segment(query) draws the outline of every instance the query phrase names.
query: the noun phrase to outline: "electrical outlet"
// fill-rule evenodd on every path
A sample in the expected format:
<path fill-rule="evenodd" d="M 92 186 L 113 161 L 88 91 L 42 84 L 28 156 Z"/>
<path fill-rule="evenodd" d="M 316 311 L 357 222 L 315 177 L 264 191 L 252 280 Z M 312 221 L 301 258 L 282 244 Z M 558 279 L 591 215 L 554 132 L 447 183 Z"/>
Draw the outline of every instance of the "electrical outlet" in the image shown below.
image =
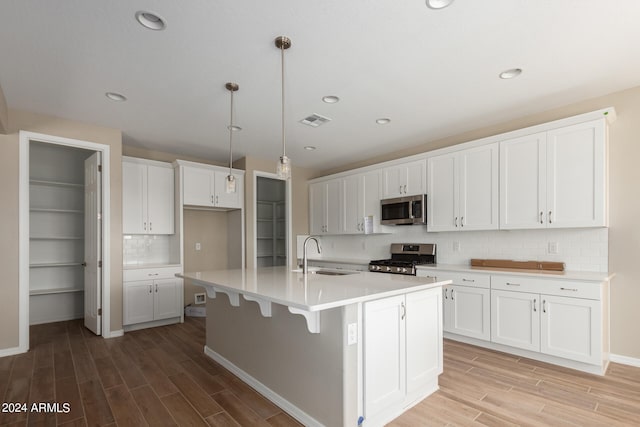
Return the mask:
<path fill-rule="evenodd" d="M 357 323 L 350 323 L 349 325 L 348 323 L 347 345 L 352 345 L 357 343 L 358 341 L 358 327 Z"/>
<path fill-rule="evenodd" d="M 453 251 L 456 252 L 460 252 L 460 242 L 458 241 L 454 241 L 453 244 Z"/>
<path fill-rule="evenodd" d="M 194 296 L 194 303 L 197 304 L 204 304 L 206 301 L 206 294 L 204 293 L 195 293 Z"/>
<path fill-rule="evenodd" d="M 196 251 L 200 251 L 201 249 L 201 243 L 197 242 L 196 244 L 195 242 L 195 249 Z"/>
<path fill-rule="evenodd" d="M 558 254 L 558 242 L 549 242 L 548 245 L 548 253 L 551 254 Z"/>

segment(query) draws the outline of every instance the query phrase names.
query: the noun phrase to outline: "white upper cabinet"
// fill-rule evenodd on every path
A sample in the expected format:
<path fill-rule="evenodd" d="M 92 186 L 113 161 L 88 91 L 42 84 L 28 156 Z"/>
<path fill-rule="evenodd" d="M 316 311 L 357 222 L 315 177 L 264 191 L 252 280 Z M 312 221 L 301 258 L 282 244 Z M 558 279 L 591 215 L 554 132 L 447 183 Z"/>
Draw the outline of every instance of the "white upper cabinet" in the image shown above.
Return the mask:
<path fill-rule="evenodd" d="M 341 202 L 342 188 L 341 179 L 333 179 L 328 181 L 320 182 L 309 185 L 310 219 L 310 230 L 311 234 L 339 234 L 343 232 L 343 203 Z"/>
<path fill-rule="evenodd" d="M 233 170 L 232 173 L 236 180 L 236 191 L 231 193 L 227 193 L 225 181 L 229 173 L 228 169 L 198 164 L 188 164 L 188 162 L 180 161 L 179 163 L 182 170 L 183 204 L 189 206 L 234 209 L 239 209 L 243 207 L 244 199 L 244 175 L 241 171 Z"/>
<path fill-rule="evenodd" d="M 426 182 L 425 175 L 426 164 L 424 159 L 383 168 L 383 191 L 382 198 L 387 198 L 400 197 L 409 195 L 424 194 Z"/>
<path fill-rule="evenodd" d="M 538 228 L 602 227 L 607 225 L 606 198 L 606 132 L 604 118 L 500 142 L 500 229 Z"/>
<path fill-rule="evenodd" d="M 123 157 L 123 234 L 174 234 L 174 172 L 171 164 Z"/>
<path fill-rule="evenodd" d="M 344 232 L 348 234 L 362 234 L 365 230 L 365 216 L 373 216 L 373 228 L 375 232 L 379 228 L 380 218 L 380 194 L 381 172 L 377 170 L 369 172 L 348 176 L 342 180 L 343 190 L 344 216 Z"/>
<path fill-rule="evenodd" d="M 429 158 L 427 162 L 428 177 L 427 202 L 428 213 L 427 218 L 427 231 L 486 230 L 494 230 L 498 228 L 498 144 L 493 144 L 487 145 Z"/>

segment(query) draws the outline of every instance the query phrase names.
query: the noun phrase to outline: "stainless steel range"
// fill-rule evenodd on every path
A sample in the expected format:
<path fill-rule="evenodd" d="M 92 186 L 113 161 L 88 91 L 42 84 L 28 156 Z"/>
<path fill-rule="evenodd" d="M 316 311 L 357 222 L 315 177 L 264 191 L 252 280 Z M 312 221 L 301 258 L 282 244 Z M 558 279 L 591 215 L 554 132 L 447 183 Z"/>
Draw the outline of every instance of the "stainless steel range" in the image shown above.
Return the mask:
<path fill-rule="evenodd" d="M 391 259 L 374 260 L 369 262 L 369 271 L 375 272 L 412 275 L 416 275 L 416 265 L 432 264 L 436 264 L 436 244 L 406 244 L 395 243 L 391 245 Z"/>

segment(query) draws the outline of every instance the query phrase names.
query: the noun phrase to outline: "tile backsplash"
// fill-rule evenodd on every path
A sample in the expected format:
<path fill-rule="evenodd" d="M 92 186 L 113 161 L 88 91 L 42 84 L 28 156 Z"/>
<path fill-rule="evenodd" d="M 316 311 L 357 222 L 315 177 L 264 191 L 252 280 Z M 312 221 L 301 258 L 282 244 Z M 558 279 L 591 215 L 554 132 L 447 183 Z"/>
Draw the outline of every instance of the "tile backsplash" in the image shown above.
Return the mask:
<path fill-rule="evenodd" d="M 166 264 L 170 263 L 171 255 L 171 236 L 165 235 L 125 235 L 123 238 L 123 266 L 151 264 Z"/>
<path fill-rule="evenodd" d="M 441 264 L 469 264 L 471 258 L 554 261 L 565 262 L 567 271 L 608 272 L 608 228 L 584 229 L 521 230 L 501 231 L 478 231 L 427 233 L 423 226 L 397 226 L 391 227 L 393 234 L 336 236 L 321 236 L 322 252 L 321 257 L 328 258 L 361 259 L 381 259 L 389 257 L 389 244 L 394 243 L 437 243 L 437 261 Z M 550 253 L 555 248 L 557 253 Z"/>

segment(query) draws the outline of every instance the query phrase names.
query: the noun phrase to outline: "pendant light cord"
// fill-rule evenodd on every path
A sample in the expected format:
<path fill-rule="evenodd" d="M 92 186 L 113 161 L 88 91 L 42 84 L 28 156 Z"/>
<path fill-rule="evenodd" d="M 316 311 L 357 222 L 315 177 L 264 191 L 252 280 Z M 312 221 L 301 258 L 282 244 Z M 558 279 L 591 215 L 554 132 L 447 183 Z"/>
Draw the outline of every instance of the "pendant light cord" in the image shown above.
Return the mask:
<path fill-rule="evenodd" d="M 285 47 L 283 42 L 280 49 L 281 51 L 281 81 L 282 103 L 282 156 L 284 157 L 286 156 L 285 131 L 285 91 L 284 78 L 285 80 L 284 74 L 285 70 L 284 51 Z"/>
<path fill-rule="evenodd" d="M 229 164 L 229 174 L 231 177 L 232 173 L 232 143 L 233 125 L 234 121 L 233 121 L 234 99 L 234 90 L 231 90 L 230 112 L 229 141 L 230 139 L 229 148 L 229 159 L 230 157 Z"/>

